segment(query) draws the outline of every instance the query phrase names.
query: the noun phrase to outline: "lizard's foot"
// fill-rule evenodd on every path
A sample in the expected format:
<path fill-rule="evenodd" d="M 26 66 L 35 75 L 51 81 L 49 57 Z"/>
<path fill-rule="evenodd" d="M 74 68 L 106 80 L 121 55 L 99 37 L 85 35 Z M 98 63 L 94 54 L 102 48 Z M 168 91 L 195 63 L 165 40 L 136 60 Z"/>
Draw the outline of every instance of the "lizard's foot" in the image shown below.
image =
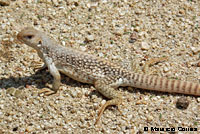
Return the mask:
<path fill-rule="evenodd" d="M 43 88 L 43 89 L 39 91 L 39 95 L 42 94 L 44 94 L 45 96 L 54 95 L 52 94 L 60 95 L 58 93 L 48 88 Z"/>
<path fill-rule="evenodd" d="M 45 69 L 47 67 L 44 63 L 40 62 L 36 62 L 34 65 L 34 71 L 38 70 L 41 71 Z"/>
<path fill-rule="evenodd" d="M 148 74 L 152 74 L 152 72 L 149 72 L 149 68 L 150 66 L 159 62 L 162 62 L 168 60 L 168 57 L 160 57 L 158 58 L 153 58 L 151 59 L 147 62 L 145 64 L 143 68 L 143 72 Z"/>
<path fill-rule="evenodd" d="M 108 106 L 112 105 L 116 105 L 121 115 L 122 113 L 120 109 L 119 110 L 119 106 L 122 102 L 122 99 L 116 98 L 118 99 L 113 99 L 108 101 L 101 107 L 99 113 L 98 111 L 98 116 L 96 121 L 95 124 L 96 125 L 99 121 L 104 111 Z"/>

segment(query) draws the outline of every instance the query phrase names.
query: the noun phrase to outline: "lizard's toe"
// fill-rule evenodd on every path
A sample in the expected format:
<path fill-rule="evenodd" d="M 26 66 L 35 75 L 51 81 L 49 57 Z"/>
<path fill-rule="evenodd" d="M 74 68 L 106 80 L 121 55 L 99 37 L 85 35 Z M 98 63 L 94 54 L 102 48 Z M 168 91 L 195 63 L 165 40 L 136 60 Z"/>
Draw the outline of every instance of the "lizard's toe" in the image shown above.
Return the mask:
<path fill-rule="evenodd" d="M 54 95 L 52 94 L 60 95 L 58 93 L 48 88 L 43 88 L 43 89 L 39 91 L 39 95 L 42 94 L 44 94 L 45 96 Z"/>

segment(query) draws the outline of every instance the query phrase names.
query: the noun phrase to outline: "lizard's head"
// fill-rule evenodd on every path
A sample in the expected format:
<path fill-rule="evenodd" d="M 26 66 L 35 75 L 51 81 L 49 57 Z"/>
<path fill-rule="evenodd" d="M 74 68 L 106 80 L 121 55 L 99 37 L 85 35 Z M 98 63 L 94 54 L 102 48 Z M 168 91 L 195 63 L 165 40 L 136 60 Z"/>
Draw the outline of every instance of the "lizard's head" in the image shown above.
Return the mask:
<path fill-rule="evenodd" d="M 37 32 L 39 31 L 31 27 L 27 27 L 25 28 L 17 34 L 17 39 L 21 42 L 26 44 L 34 48 L 38 46 L 37 45 L 41 44 L 41 40 L 40 36 L 41 32 Z"/>

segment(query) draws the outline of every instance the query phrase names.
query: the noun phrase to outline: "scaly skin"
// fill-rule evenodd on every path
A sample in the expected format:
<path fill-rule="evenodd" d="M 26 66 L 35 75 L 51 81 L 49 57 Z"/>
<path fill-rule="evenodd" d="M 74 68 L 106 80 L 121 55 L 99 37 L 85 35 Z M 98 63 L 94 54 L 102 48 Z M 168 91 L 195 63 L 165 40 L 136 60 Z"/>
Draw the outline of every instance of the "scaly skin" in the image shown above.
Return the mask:
<path fill-rule="evenodd" d="M 120 86 L 128 86 L 140 88 L 144 89 L 160 91 L 165 92 L 170 92 L 186 94 L 197 96 L 200 96 L 200 84 L 172 79 L 168 79 L 164 77 L 160 77 L 151 75 L 139 74 L 131 72 L 126 70 L 121 67 L 92 55 L 67 47 L 62 46 L 48 36 L 44 33 L 33 28 L 27 27 L 17 34 L 17 38 L 23 43 L 37 50 L 38 55 L 42 58 L 45 64 L 48 68 L 51 74 L 54 78 L 53 84 L 52 91 L 47 92 L 46 95 L 52 94 L 57 92 L 60 86 L 60 72 L 70 77 L 75 80 L 85 83 L 93 84 L 95 87 L 101 94 L 110 99 L 100 108 L 99 114 L 96 123 L 98 122 L 103 112 L 107 107 L 111 105 L 115 105 L 119 106 L 122 101 L 122 97 L 119 91 L 115 90 Z"/>

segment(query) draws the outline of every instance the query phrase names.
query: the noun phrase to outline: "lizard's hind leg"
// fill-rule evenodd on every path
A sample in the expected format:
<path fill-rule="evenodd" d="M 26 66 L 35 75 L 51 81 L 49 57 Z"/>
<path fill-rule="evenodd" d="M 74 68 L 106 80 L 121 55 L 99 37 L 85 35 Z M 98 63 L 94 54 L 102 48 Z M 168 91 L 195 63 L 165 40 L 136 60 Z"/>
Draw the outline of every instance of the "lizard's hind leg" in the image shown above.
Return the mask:
<path fill-rule="evenodd" d="M 104 111 L 107 107 L 111 105 L 115 105 L 117 106 L 119 111 L 121 112 L 119 113 L 122 113 L 119 108 L 119 106 L 122 102 L 122 97 L 119 91 L 118 91 L 114 88 L 112 87 L 103 80 L 97 80 L 95 83 L 95 87 L 101 94 L 110 99 L 112 100 L 108 100 L 100 109 L 98 113 L 98 116 L 96 121 L 95 124 L 97 124 L 101 117 Z"/>

